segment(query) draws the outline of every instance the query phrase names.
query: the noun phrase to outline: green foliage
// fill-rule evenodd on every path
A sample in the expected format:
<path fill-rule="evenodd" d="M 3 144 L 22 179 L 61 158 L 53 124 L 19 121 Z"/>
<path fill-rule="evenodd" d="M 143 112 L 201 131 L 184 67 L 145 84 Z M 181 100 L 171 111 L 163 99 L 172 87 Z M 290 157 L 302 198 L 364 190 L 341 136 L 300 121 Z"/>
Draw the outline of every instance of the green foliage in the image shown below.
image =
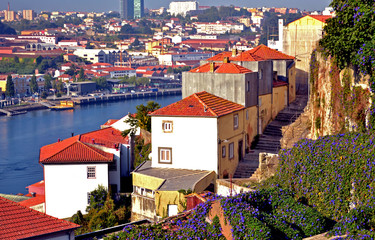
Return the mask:
<path fill-rule="evenodd" d="M 178 192 L 184 194 L 184 195 L 188 195 L 192 193 L 193 191 L 189 188 L 188 190 L 182 189 L 178 190 Z"/>
<path fill-rule="evenodd" d="M 138 138 L 135 140 L 134 159 L 134 168 L 135 168 L 139 165 L 145 161 L 149 161 L 149 155 L 151 152 L 151 144 L 144 144 L 144 140 L 142 138 Z"/>
<path fill-rule="evenodd" d="M 336 220 L 340 220 L 349 210 L 351 205 L 359 206 L 372 204 L 374 203 L 373 196 L 375 196 L 375 186 L 373 180 L 375 176 L 375 163 L 372 158 L 375 154 L 374 141 L 374 134 L 368 132 L 366 133 L 348 133 L 320 138 L 315 141 L 306 139 L 302 140 L 291 149 L 283 150 L 280 155 L 280 163 L 278 171 L 275 177 L 281 186 L 289 189 L 295 193 L 297 198 L 302 197 L 306 198 L 309 204 L 327 217 Z"/>
<path fill-rule="evenodd" d="M 46 70 L 50 68 L 56 68 L 58 64 L 63 62 L 63 60 L 62 56 L 59 56 L 52 59 L 44 59 L 43 57 L 39 56 L 35 59 L 31 58 L 20 58 L 16 57 L 12 58 L 4 58 L 0 62 L 0 73 L 7 73 L 28 74 L 32 74 L 36 71 L 34 70 L 37 69 L 42 73 Z"/>
<path fill-rule="evenodd" d="M 6 88 L 5 95 L 9 97 L 13 97 L 15 94 L 14 83 L 12 79 L 12 77 L 13 76 L 9 75 L 8 74 L 6 84 Z"/>
<path fill-rule="evenodd" d="M 115 202 L 111 197 L 111 196 L 103 186 L 99 185 L 98 188 L 91 192 L 90 204 L 87 208 L 88 214 L 83 216 L 81 212 L 79 211 L 71 217 L 71 221 L 82 226 L 75 231 L 76 235 L 90 232 L 118 225 L 124 223 L 129 222 L 131 205 L 130 197 L 122 197 L 119 201 Z"/>
<path fill-rule="evenodd" d="M 37 93 L 39 92 L 39 88 L 36 80 L 36 76 L 34 74 L 31 78 L 31 79 L 29 84 L 31 93 Z"/>
<path fill-rule="evenodd" d="M 340 235 L 348 235 L 342 239 L 375 239 L 375 211 L 373 206 L 361 206 L 363 207 L 356 208 L 352 210 L 343 216 L 342 220 L 335 225 L 333 229 L 329 233 L 329 235 L 339 236 Z"/>
<path fill-rule="evenodd" d="M 44 99 L 46 99 L 48 96 L 47 92 L 45 91 L 44 90 L 41 94 L 41 98 Z"/>
<path fill-rule="evenodd" d="M 15 29 L 12 28 L 6 24 L 5 24 L 1 22 L 0 23 L 0 34 L 6 34 L 15 35 L 16 33 Z"/>
<path fill-rule="evenodd" d="M 47 91 L 48 93 L 49 89 L 53 88 L 52 87 L 52 82 L 51 84 L 52 78 L 49 74 L 45 74 L 44 77 L 44 87 L 45 91 Z"/>
<path fill-rule="evenodd" d="M 98 90 L 102 90 L 109 89 L 110 87 L 110 86 L 107 81 L 105 77 L 101 77 L 97 78 L 92 78 L 92 81 L 96 82 L 96 87 Z"/>
<path fill-rule="evenodd" d="M 336 13 L 336 17 L 327 20 L 327 24 L 324 28 L 325 34 L 321 40 L 320 43 L 328 53 L 336 58 L 339 68 L 342 69 L 352 64 L 355 64 L 359 66 L 361 70 L 371 74 L 374 68 L 374 58 L 373 58 L 375 27 L 375 5 L 373 1 L 361 0 L 333 0 L 330 5 L 333 7 Z"/>
<path fill-rule="evenodd" d="M 232 227 L 234 237 L 238 239 L 302 239 L 303 237 L 315 235 L 324 232 L 327 227 L 327 223 L 325 219 L 320 213 L 308 206 L 296 201 L 291 192 L 276 188 L 265 189 L 255 192 L 240 194 L 230 198 L 223 198 L 221 201 L 225 215 L 229 220 Z"/>

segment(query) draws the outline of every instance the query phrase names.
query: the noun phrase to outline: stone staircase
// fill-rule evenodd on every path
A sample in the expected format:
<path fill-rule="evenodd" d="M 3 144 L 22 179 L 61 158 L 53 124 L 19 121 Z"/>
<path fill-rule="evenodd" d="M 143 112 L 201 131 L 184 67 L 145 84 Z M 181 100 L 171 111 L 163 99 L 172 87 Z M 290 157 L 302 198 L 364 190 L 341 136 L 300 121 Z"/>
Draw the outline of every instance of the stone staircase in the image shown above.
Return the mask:
<path fill-rule="evenodd" d="M 306 95 L 297 95 L 296 100 L 292 103 L 286 108 L 279 112 L 279 113 L 273 121 L 267 125 L 262 135 L 260 135 L 259 140 L 255 148 L 245 155 L 243 160 L 239 164 L 233 178 L 249 178 L 255 172 L 259 165 L 259 153 L 262 152 L 277 154 L 281 148 L 280 141 L 282 137 L 282 127 L 289 125 L 295 121 L 301 114 L 307 104 L 308 96 Z"/>

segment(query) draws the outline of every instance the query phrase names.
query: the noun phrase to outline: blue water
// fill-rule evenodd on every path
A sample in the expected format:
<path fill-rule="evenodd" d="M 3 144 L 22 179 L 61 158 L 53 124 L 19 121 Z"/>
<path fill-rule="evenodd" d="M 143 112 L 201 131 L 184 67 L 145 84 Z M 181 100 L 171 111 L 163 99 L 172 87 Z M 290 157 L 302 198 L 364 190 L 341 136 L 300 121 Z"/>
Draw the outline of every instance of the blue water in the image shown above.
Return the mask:
<path fill-rule="evenodd" d="M 124 116 L 129 112 L 135 112 L 137 104 L 145 104 L 150 100 L 158 102 L 162 107 L 168 105 L 181 99 L 181 96 L 170 96 L 148 99 L 136 99 L 123 101 L 81 106 L 77 106 L 75 110 L 59 111 L 42 110 L 38 111 L 31 111 L 26 114 L 10 117 L 0 116 L 0 193 L 14 194 L 21 193 L 27 193 L 26 187 L 43 179 L 43 167 L 38 163 L 39 155 L 39 151 L 42 146 L 56 142 L 58 138 L 63 139 L 71 137 L 71 133 L 78 134 L 96 130 L 109 119 L 118 119 Z"/>

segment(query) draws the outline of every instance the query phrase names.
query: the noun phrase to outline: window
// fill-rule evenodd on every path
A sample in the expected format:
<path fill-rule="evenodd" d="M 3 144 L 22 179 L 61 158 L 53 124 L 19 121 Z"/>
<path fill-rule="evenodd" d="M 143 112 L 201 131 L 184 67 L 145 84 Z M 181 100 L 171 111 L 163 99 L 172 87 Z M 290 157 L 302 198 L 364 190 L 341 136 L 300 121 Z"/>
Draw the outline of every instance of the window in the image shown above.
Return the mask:
<path fill-rule="evenodd" d="M 222 146 L 222 158 L 225 158 L 226 156 L 226 146 Z"/>
<path fill-rule="evenodd" d="M 258 77 L 260 81 L 262 78 L 263 72 L 262 74 L 262 69 L 259 69 L 258 73 Z"/>
<path fill-rule="evenodd" d="M 113 162 L 109 164 L 108 168 L 110 168 L 107 170 L 112 171 L 117 171 L 117 167 L 116 160 L 113 160 Z"/>
<path fill-rule="evenodd" d="M 90 179 L 95 179 L 96 177 L 96 167 L 87 167 L 87 178 Z"/>
<path fill-rule="evenodd" d="M 250 90 L 250 81 L 247 81 L 246 86 L 246 91 L 249 92 Z"/>
<path fill-rule="evenodd" d="M 163 121 L 162 126 L 162 128 L 165 133 L 169 133 L 173 132 L 173 122 L 171 121 Z"/>
<path fill-rule="evenodd" d="M 91 192 L 88 192 L 87 195 L 87 204 L 90 205 L 91 199 Z"/>
<path fill-rule="evenodd" d="M 246 110 L 246 120 L 249 120 L 249 112 L 250 111 Z"/>
<path fill-rule="evenodd" d="M 238 129 L 239 122 L 238 115 L 239 114 L 235 114 L 233 119 L 234 123 L 233 127 L 234 125 L 234 129 Z"/>
<path fill-rule="evenodd" d="M 234 143 L 230 143 L 229 146 L 229 159 L 233 159 L 234 157 Z"/>
<path fill-rule="evenodd" d="M 258 104 L 260 108 L 262 104 L 262 102 L 261 100 L 263 99 L 259 98 L 258 100 Z"/>
<path fill-rule="evenodd" d="M 167 164 L 171 164 L 172 162 L 172 148 L 160 148 L 159 146 L 159 163 Z"/>

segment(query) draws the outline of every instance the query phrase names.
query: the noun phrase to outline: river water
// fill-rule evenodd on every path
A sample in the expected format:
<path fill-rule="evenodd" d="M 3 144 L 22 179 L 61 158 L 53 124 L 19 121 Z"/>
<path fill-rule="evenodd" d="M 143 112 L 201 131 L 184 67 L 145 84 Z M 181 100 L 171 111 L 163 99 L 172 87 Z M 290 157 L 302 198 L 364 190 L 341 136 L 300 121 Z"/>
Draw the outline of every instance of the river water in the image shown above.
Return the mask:
<path fill-rule="evenodd" d="M 69 138 L 73 132 L 75 135 L 99 129 L 108 119 L 118 119 L 124 116 L 129 112 L 135 112 L 137 104 L 145 104 L 151 100 L 158 102 L 163 107 L 168 105 L 181 99 L 181 96 L 166 96 L 157 98 L 143 99 L 136 99 L 126 100 L 119 102 L 113 102 L 89 105 L 76 106 L 75 110 L 59 111 L 42 110 L 29 112 L 26 114 L 10 117 L 0 116 L 0 193 L 14 194 L 21 193 L 27 193 L 26 187 L 43 179 L 43 167 L 38 163 L 39 155 L 39 151 L 42 146 L 56 142 L 58 138 L 63 139 Z"/>

